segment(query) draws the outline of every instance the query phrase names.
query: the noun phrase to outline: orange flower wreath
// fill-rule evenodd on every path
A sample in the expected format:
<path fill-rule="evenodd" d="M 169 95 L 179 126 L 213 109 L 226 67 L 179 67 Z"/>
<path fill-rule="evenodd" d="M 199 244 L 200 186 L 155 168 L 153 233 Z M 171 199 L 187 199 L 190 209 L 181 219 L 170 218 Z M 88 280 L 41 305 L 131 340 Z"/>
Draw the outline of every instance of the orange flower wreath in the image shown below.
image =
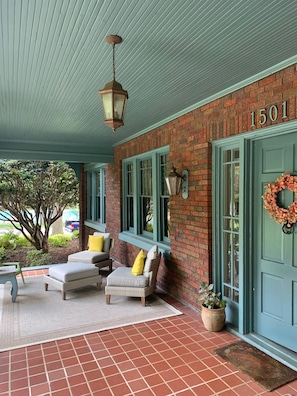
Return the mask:
<path fill-rule="evenodd" d="M 262 197 L 264 201 L 263 207 L 269 212 L 270 217 L 274 219 L 277 223 L 281 224 L 285 224 L 289 227 L 294 224 L 297 220 L 297 176 L 293 176 L 287 173 L 278 178 L 274 183 L 270 183 L 266 185 L 264 194 Z M 295 193 L 295 201 L 286 209 L 278 206 L 277 201 L 277 194 L 284 189 L 289 189 Z"/>

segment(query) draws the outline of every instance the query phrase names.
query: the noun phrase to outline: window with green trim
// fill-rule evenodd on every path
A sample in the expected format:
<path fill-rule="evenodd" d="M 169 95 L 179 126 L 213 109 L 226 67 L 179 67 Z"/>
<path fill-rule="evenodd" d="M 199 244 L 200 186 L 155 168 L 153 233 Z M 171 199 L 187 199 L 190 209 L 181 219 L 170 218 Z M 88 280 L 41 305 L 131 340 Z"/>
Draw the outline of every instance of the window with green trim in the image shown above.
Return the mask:
<path fill-rule="evenodd" d="M 169 196 L 165 180 L 167 172 L 168 156 L 168 150 L 160 149 L 155 151 L 149 152 L 140 156 L 127 159 L 123 161 L 123 222 L 123 229 L 131 234 L 138 235 L 151 240 L 169 243 L 170 212 L 169 211 Z"/>
<path fill-rule="evenodd" d="M 101 168 L 91 171 L 87 171 L 87 220 L 95 222 L 104 223 L 106 222 L 106 205 L 105 182 L 105 168 Z"/>

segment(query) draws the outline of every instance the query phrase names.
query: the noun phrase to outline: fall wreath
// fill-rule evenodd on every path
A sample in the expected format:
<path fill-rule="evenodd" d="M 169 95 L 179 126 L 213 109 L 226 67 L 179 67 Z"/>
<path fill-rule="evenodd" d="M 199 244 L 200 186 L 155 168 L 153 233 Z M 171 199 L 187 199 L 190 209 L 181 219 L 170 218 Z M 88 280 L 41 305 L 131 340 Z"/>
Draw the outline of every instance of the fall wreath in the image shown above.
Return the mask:
<path fill-rule="evenodd" d="M 281 176 L 272 183 L 267 184 L 265 188 L 265 192 L 263 196 L 264 203 L 263 207 L 267 210 L 271 218 L 273 218 L 277 223 L 286 225 L 286 227 L 291 227 L 297 220 L 297 176 L 292 176 L 288 172 Z M 286 189 L 288 189 L 295 193 L 295 201 L 287 208 L 283 208 L 278 205 L 277 200 L 277 196 L 280 191 Z"/>

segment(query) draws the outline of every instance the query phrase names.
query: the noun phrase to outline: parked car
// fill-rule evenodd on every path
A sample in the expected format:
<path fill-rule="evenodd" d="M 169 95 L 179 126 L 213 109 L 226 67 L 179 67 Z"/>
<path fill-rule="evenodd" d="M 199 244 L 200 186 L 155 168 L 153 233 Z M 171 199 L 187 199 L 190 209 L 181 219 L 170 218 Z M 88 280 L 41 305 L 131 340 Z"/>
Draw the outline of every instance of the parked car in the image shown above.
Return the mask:
<path fill-rule="evenodd" d="M 78 230 L 79 230 L 79 221 L 67 220 L 65 222 L 65 229 L 71 232 Z"/>

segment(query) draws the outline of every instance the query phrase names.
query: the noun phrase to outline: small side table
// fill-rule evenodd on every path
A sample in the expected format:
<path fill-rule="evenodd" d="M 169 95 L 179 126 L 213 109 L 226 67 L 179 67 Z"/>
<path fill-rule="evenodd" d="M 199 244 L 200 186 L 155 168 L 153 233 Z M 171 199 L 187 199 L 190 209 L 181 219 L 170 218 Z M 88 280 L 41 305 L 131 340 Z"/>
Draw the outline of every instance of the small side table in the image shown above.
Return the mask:
<path fill-rule="evenodd" d="M 12 286 L 11 290 L 12 302 L 15 302 L 17 297 L 18 289 L 18 284 L 16 278 L 16 268 L 13 264 L 13 266 L 8 266 L 0 267 L 0 284 L 4 284 L 9 281 L 10 283 L 11 281 Z"/>

